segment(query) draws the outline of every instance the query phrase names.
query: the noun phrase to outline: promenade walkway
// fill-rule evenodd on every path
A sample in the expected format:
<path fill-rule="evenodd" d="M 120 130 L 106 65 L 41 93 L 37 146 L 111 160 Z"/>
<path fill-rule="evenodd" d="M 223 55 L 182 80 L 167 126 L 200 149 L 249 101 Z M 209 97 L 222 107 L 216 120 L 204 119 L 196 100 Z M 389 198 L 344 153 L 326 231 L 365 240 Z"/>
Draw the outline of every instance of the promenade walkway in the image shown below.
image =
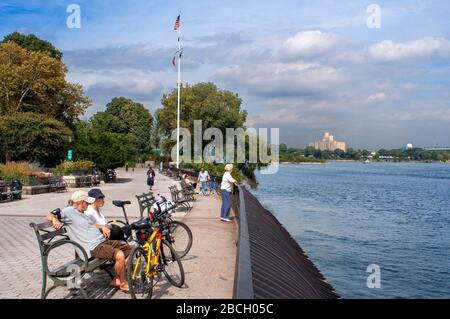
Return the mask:
<path fill-rule="evenodd" d="M 198 196 L 191 213 L 177 212 L 175 218 L 188 224 L 193 233 L 194 241 L 190 253 L 182 260 L 186 275 L 186 282 L 183 288 L 176 288 L 169 285 L 164 279 L 155 287 L 154 298 L 232 298 L 236 249 L 237 230 L 234 223 L 224 223 L 219 220 L 220 198 Z M 0 283 L 0 298 L 39 298 L 42 280 L 40 255 L 35 236 L 29 225 L 30 222 L 41 222 L 50 211 L 57 207 L 63 208 L 74 189 L 69 189 L 68 193 L 53 193 L 37 195 L 25 195 L 23 200 L 0 204 L 0 275 L 2 279 Z M 112 199 L 129 200 L 133 203 L 127 206 L 127 211 L 131 220 L 135 220 L 139 215 L 137 200 L 134 196 L 147 191 L 145 169 L 136 169 L 135 172 L 119 170 L 117 183 L 99 185 L 106 196 L 104 212 L 108 218 L 123 217 L 121 209 L 112 205 Z M 108 287 L 109 276 L 98 275 L 93 278 L 88 293 L 95 298 L 110 298 L 117 299 L 130 298 L 129 294 L 122 293 L 113 288 Z M 164 195 L 170 198 L 168 187 L 179 183 L 167 177 L 157 173 L 153 193 Z M 50 258 L 50 263 L 61 263 L 74 256 L 70 249 L 62 249 Z M 63 288 L 59 288 L 50 294 L 49 298 L 65 298 L 68 292 Z"/>

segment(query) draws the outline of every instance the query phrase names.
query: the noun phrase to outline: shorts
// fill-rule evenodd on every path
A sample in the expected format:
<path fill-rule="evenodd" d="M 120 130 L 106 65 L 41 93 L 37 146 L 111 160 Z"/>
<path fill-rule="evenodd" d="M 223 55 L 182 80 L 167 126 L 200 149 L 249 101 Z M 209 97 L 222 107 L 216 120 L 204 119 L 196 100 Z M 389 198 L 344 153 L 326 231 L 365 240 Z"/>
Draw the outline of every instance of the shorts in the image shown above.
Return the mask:
<path fill-rule="evenodd" d="M 97 246 L 92 252 L 91 250 L 91 256 L 95 258 L 102 259 L 110 261 L 115 261 L 116 255 L 119 251 L 123 252 L 126 259 L 131 252 L 132 246 L 120 241 L 114 240 L 107 240 Z"/>

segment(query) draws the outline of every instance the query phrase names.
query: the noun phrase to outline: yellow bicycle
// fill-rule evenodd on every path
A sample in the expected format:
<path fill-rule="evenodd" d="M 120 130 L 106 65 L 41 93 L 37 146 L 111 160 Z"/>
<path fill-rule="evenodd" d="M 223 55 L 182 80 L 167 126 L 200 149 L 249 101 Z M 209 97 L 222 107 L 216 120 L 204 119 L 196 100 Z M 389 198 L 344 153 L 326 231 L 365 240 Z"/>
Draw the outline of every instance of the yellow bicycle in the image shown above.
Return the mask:
<path fill-rule="evenodd" d="M 154 285 L 162 278 L 162 273 L 173 286 L 180 287 L 184 284 L 185 276 L 183 267 L 181 261 L 172 245 L 163 238 L 164 232 L 169 231 L 164 219 L 156 216 L 154 220 L 146 219 L 135 222 L 131 226 L 136 232 L 136 237 L 138 241 L 139 245 L 134 247 L 129 255 L 127 267 L 127 278 L 130 290 L 130 294 L 133 299 L 151 299 Z"/>

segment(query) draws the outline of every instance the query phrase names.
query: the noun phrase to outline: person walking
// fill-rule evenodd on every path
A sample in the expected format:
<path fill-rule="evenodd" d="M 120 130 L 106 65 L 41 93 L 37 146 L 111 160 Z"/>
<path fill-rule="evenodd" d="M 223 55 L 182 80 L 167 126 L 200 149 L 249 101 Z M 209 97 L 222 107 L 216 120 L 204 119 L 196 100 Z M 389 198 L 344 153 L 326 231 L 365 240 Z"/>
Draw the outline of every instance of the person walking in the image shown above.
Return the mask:
<path fill-rule="evenodd" d="M 147 172 L 147 185 L 148 185 L 150 190 L 152 190 L 153 185 L 154 187 L 155 172 L 151 166 L 149 164 L 148 168 L 149 168 Z"/>
<path fill-rule="evenodd" d="M 232 204 L 232 199 L 231 195 L 233 183 L 234 185 L 238 182 L 232 177 L 231 173 L 233 170 L 233 164 L 227 164 L 224 169 L 225 171 L 222 178 L 221 189 L 221 194 L 222 202 L 220 220 L 226 222 L 230 222 L 231 220 L 229 215 Z"/>
<path fill-rule="evenodd" d="M 201 170 L 198 176 L 198 183 L 200 187 L 200 191 L 204 196 L 204 194 L 206 191 L 206 185 L 210 178 L 208 171 L 207 171 L 203 168 L 201 168 Z"/>

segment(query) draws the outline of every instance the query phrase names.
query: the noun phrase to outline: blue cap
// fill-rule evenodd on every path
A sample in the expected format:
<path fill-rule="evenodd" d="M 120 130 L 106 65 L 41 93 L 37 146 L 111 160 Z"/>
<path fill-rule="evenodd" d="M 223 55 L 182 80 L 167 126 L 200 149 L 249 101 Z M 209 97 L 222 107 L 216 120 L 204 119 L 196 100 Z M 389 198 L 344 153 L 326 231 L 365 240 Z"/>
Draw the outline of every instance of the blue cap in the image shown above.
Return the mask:
<path fill-rule="evenodd" d="M 105 196 L 99 188 L 95 188 L 91 189 L 88 193 L 88 196 L 91 197 L 96 198 L 94 199 L 104 198 Z"/>

